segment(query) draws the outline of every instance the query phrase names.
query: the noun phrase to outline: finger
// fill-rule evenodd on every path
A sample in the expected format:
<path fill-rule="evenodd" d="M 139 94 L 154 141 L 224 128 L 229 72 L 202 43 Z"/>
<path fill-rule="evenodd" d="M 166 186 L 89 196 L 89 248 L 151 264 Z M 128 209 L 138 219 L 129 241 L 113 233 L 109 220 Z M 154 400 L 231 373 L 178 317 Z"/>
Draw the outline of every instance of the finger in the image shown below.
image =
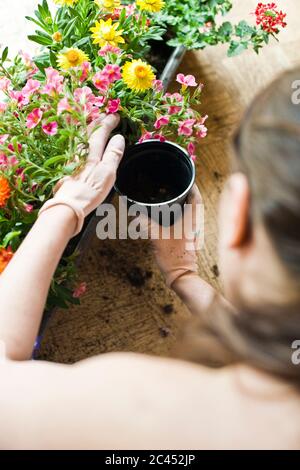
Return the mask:
<path fill-rule="evenodd" d="M 88 128 L 88 135 L 90 138 L 92 134 L 96 129 L 96 128 L 100 126 L 102 121 L 107 117 L 107 114 L 105 113 L 101 113 L 98 118 L 94 120 L 89 124 L 87 130 Z"/>
<path fill-rule="evenodd" d="M 111 133 L 117 126 L 120 120 L 119 116 L 115 114 L 108 115 L 103 119 L 97 120 L 94 125 L 89 141 L 90 150 L 89 151 L 88 162 L 99 162 L 102 158 L 103 153 Z"/>
<path fill-rule="evenodd" d="M 115 135 L 109 142 L 106 149 L 101 162 L 101 165 L 105 164 L 110 171 L 115 173 L 117 170 L 120 162 L 123 156 L 125 148 L 125 138 L 121 135 Z"/>
<path fill-rule="evenodd" d="M 201 227 L 202 222 L 203 204 L 203 200 L 200 192 L 197 186 L 194 185 L 189 195 L 188 200 L 188 204 L 190 204 L 190 209 L 189 213 L 192 218 L 192 228 L 195 241 L 196 241 L 197 246 L 200 239 L 201 231 L 204 227 Z"/>
<path fill-rule="evenodd" d="M 187 202 L 190 204 L 201 204 L 203 201 L 200 191 L 197 185 L 195 184 L 194 184 L 188 196 Z"/>

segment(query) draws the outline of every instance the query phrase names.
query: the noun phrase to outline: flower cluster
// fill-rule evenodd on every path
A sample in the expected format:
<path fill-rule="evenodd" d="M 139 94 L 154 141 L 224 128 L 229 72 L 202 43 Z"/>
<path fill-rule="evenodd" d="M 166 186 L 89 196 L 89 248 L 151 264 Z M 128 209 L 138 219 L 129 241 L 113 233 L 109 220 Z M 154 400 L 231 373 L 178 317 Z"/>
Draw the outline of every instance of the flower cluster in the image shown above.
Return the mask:
<path fill-rule="evenodd" d="M 4 269 L 36 219 L 39 209 L 52 194 L 53 187 L 63 177 L 79 170 L 84 163 L 88 152 L 88 125 L 103 113 L 119 113 L 121 117 L 121 128 L 116 131 L 125 134 L 128 144 L 147 139 L 172 140 L 187 148 L 192 158 L 196 158 L 196 140 L 206 137 L 207 129 L 204 122 L 208 119 L 193 108 L 199 105 L 203 85 L 197 83 L 195 77 L 177 74 L 178 92 L 172 94 L 166 93 L 156 71 L 146 59 L 149 49 L 149 41 L 160 37 L 162 30 L 155 23 L 155 15 L 165 4 L 160 0 L 139 0 L 123 7 L 119 0 L 54 0 L 60 7 L 55 15 L 51 14 L 47 1 L 43 0 L 37 11 L 37 22 L 43 30 L 30 38 L 43 46 L 41 53 L 32 60 L 27 54 L 21 53 L 13 60 L 9 60 L 7 48 L 3 52 L 0 61 L 0 269 Z M 51 291 L 49 305 L 66 305 L 70 302 L 76 302 L 85 289 L 83 284 L 75 291 L 67 289 L 62 283 L 75 279 L 72 260 L 59 266 Z"/>
<path fill-rule="evenodd" d="M 278 34 L 280 30 L 279 31 L 279 27 L 286 28 L 287 24 L 285 20 L 287 15 L 280 10 L 278 10 L 277 6 L 274 2 L 266 4 L 260 3 L 258 4 L 255 12 L 256 18 L 256 24 L 262 27 L 265 32 L 272 34 Z"/>

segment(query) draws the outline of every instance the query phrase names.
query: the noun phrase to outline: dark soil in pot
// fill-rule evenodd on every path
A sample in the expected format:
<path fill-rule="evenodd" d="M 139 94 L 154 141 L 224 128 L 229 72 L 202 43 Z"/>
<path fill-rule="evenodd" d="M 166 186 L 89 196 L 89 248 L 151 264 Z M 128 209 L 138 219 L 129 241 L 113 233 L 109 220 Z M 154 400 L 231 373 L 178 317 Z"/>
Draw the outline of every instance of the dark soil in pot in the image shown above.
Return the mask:
<path fill-rule="evenodd" d="M 146 206 L 149 210 L 153 205 L 162 206 L 170 206 L 175 203 L 183 205 L 194 181 L 195 175 L 195 169 L 193 163 L 187 153 L 178 146 L 170 142 L 161 142 L 152 140 L 143 143 L 128 147 L 123 158 L 117 173 L 117 179 L 115 187 L 120 194 L 127 197 L 130 203 L 137 203 Z"/>

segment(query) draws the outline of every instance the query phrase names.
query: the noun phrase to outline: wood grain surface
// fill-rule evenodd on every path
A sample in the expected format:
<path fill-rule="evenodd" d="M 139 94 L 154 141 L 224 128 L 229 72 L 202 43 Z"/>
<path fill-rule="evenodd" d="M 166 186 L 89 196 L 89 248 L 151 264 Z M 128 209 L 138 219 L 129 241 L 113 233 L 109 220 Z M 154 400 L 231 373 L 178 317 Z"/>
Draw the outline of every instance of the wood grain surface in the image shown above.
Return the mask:
<path fill-rule="evenodd" d="M 51 361 L 71 363 L 96 354 L 111 351 L 135 351 L 160 355 L 171 355 L 181 329 L 189 314 L 171 291 L 166 288 L 153 260 L 148 243 L 127 240 L 100 242 L 95 236 L 80 266 L 80 278 L 88 284 L 87 294 L 83 297 L 81 306 L 58 311 L 49 322 L 41 347 L 39 357 Z M 218 270 L 217 251 L 217 215 L 218 199 L 230 170 L 230 153 L 229 148 L 230 137 L 245 109 L 257 93 L 282 71 L 300 64 L 300 30 L 299 26 L 300 6 L 299 0 L 279 0 L 280 7 L 288 12 L 288 28 L 281 34 L 279 43 L 273 41 L 258 55 L 249 51 L 236 58 L 226 58 L 226 46 L 219 46 L 199 52 L 191 52 L 186 55 L 181 67 L 183 73 L 193 73 L 205 86 L 201 111 L 208 115 L 209 136 L 198 145 L 197 180 L 205 202 L 205 246 L 199 257 L 199 273 L 218 289 L 222 289 Z M 9 30 L 9 25 L 4 20 L 6 14 L 11 16 L 12 4 L 34 5 L 36 0 L 0 0 L 0 43 L 4 38 L 4 29 Z M 236 1 L 231 17 L 234 22 L 245 17 L 251 19 L 249 12 L 253 11 L 257 1 Z M 15 39 L 19 45 L 23 32 L 19 19 L 19 26 Z M 10 34 L 9 39 L 13 43 L 15 38 Z M 177 90 L 176 83 L 170 89 Z"/>

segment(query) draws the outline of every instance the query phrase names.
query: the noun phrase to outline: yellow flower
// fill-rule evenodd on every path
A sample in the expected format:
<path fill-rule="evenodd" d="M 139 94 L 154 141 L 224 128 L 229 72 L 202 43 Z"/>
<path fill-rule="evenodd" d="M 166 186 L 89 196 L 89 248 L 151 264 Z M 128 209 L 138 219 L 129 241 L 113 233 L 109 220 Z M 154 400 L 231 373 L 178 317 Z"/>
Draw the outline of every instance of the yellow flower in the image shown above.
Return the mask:
<path fill-rule="evenodd" d="M 126 62 L 123 68 L 122 76 L 124 81 L 129 88 L 133 90 L 138 92 L 146 90 L 152 87 L 153 82 L 156 78 L 151 66 L 145 62 L 144 63 L 141 59 L 137 60 L 133 60 L 132 62 Z"/>
<path fill-rule="evenodd" d="M 121 4 L 120 0 L 94 0 L 98 7 L 104 10 L 109 12 L 113 12 L 115 9 L 120 7 L 121 5 Z"/>
<path fill-rule="evenodd" d="M 165 2 L 162 0 L 137 0 L 136 5 L 142 10 L 148 11 L 151 12 L 158 12 L 165 6 Z"/>
<path fill-rule="evenodd" d="M 63 38 L 62 33 L 58 31 L 56 32 L 52 35 L 52 39 L 56 42 L 61 42 Z"/>
<path fill-rule="evenodd" d="M 61 6 L 72 6 L 79 1 L 77 0 L 54 0 L 54 4 L 55 3 Z"/>
<path fill-rule="evenodd" d="M 67 49 L 59 54 L 58 54 L 57 58 L 57 62 L 59 67 L 64 70 L 67 70 L 71 68 L 79 66 L 84 62 L 88 62 L 89 58 L 86 53 L 79 49 L 75 48 L 69 48 L 71 49 Z"/>
<path fill-rule="evenodd" d="M 125 43 L 125 42 L 122 36 L 123 30 L 118 30 L 119 22 L 112 24 L 112 20 L 110 17 L 107 21 L 101 20 L 96 22 L 95 26 L 91 28 L 92 33 L 93 31 L 92 38 L 94 39 L 93 44 L 97 44 L 101 47 L 108 45 L 112 46 L 117 47 L 119 43 Z"/>

